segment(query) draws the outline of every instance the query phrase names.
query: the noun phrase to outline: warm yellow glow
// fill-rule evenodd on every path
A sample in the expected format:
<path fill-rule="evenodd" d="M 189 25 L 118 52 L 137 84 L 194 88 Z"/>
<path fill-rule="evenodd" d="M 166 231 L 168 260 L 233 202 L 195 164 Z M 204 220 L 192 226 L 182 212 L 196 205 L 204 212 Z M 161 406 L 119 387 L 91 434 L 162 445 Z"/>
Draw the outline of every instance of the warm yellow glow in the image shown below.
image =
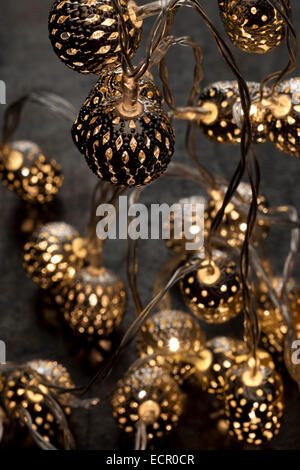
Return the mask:
<path fill-rule="evenodd" d="M 174 337 L 169 340 L 169 348 L 171 352 L 177 352 L 179 350 L 179 346 L 180 346 L 179 342 L 177 338 Z"/>

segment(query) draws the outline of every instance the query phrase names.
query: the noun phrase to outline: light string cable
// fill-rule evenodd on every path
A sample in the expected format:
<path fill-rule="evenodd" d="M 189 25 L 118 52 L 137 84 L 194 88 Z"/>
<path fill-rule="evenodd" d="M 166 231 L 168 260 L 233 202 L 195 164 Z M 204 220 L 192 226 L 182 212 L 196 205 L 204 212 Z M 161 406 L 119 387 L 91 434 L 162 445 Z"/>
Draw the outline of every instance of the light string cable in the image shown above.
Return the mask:
<path fill-rule="evenodd" d="M 116 203 L 120 195 L 124 193 L 127 190 L 123 188 L 116 188 L 109 184 L 102 181 L 100 181 L 94 188 L 91 199 L 90 218 L 87 229 L 87 239 L 88 259 L 91 265 L 96 268 L 100 267 L 102 263 L 102 252 L 104 240 L 98 238 L 96 227 L 98 222 L 102 218 L 97 216 L 97 209 L 100 205 L 105 203 L 113 205 L 116 209 Z"/>
<path fill-rule="evenodd" d="M 211 242 L 212 238 L 221 224 L 226 208 L 241 181 L 243 175 L 246 169 L 248 173 L 252 192 L 252 197 L 249 210 L 245 237 L 241 252 L 240 265 L 241 278 L 243 289 L 243 298 L 245 318 L 250 326 L 247 329 L 247 340 L 250 351 L 255 357 L 256 353 L 257 336 L 255 336 L 257 320 L 256 312 L 253 308 L 252 302 L 247 280 L 249 273 L 249 242 L 256 218 L 257 210 L 257 195 L 259 191 L 259 170 L 258 165 L 255 159 L 254 160 L 256 178 L 253 180 L 248 166 L 249 154 L 252 138 L 252 133 L 249 113 L 251 102 L 248 87 L 237 66 L 231 51 L 214 26 L 197 0 L 185 0 L 185 4 L 189 5 L 194 8 L 204 20 L 212 34 L 222 56 L 236 77 L 238 82 L 243 113 L 243 117 L 241 137 L 241 158 L 234 174 L 229 184 L 221 207 L 213 221 L 211 227 L 207 240 L 206 249 L 209 257 L 211 257 Z"/>
<path fill-rule="evenodd" d="M 286 23 L 286 44 L 289 56 L 289 60 L 287 64 L 283 69 L 273 73 L 269 75 L 262 81 L 261 86 L 261 96 L 263 96 L 263 91 L 265 86 L 272 80 L 276 79 L 273 85 L 272 90 L 272 94 L 274 93 L 276 88 L 278 85 L 286 75 L 294 71 L 296 67 L 296 58 L 298 50 L 298 40 L 297 33 L 294 26 L 292 21 L 291 12 L 289 8 L 284 1 L 272 0 L 267 0 L 268 3 L 276 10 Z"/>
<path fill-rule="evenodd" d="M 127 258 L 126 262 L 127 268 L 127 277 L 132 297 L 134 302 L 136 313 L 138 316 L 143 309 L 143 306 L 141 298 L 138 287 L 138 240 L 136 239 L 132 240 L 129 233 L 129 228 L 130 224 L 134 217 L 129 217 L 128 220 L 127 245 Z M 129 199 L 129 206 L 136 204 L 139 198 L 142 189 L 136 189 L 131 192 Z"/>
<path fill-rule="evenodd" d="M 63 98 L 56 94 L 45 90 L 33 90 L 9 105 L 6 109 L 4 115 L 4 120 L 2 130 L 2 134 L 1 151 L 4 147 L 13 136 L 19 126 L 22 112 L 24 107 L 28 103 L 38 104 L 57 114 L 69 122 L 73 123 L 77 113 L 72 104 Z"/>

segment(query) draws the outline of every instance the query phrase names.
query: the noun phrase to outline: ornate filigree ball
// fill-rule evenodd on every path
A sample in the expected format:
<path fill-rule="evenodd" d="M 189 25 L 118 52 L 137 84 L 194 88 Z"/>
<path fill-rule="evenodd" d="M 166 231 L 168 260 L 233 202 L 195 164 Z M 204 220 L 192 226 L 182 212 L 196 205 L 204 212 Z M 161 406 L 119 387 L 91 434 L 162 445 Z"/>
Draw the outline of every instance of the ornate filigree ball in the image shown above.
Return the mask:
<path fill-rule="evenodd" d="M 74 277 L 77 269 L 83 266 L 84 260 L 86 256 L 86 248 L 84 240 L 80 238 L 78 232 L 70 225 L 63 222 L 53 222 L 45 225 L 35 232 L 31 241 L 27 242 L 24 247 L 24 260 L 23 264 L 27 274 L 31 277 L 34 282 L 44 289 L 54 288 L 58 285 L 70 282 Z"/>
<path fill-rule="evenodd" d="M 246 82 L 249 90 L 251 103 L 249 115 L 250 120 L 251 124 L 252 134 L 252 141 L 255 143 L 262 143 L 266 142 L 267 138 L 267 127 L 265 121 L 266 107 L 264 104 L 264 99 L 271 94 L 271 90 L 264 86 L 263 92 L 263 96 L 261 96 L 260 87 L 261 87 L 260 83 L 254 82 Z M 243 112 L 241 102 L 239 97 L 236 102 L 233 106 L 233 116 L 234 120 L 240 129 L 242 126 L 244 113 Z"/>
<path fill-rule="evenodd" d="M 166 169 L 173 155 L 175 142 L 174 129 L 162 108 L 143 96 L 139 94 L 138 103 L 139 113 L 135 116 L 126 116 L 119 111 L 122 104 L 122 97 L 112 98 L 93 108 L 83 106 L 73 126 L 72 133 L 75 144 L 84 155 L 89 166 L 99 178 L 118 186 L 130 187 L 144 185 L 158 178 Z"/>
<path fill-rule="evenodd" d="M 232 368 L 228 375 L 228 381 L 225 387 L 225 398 L 226 414 L 229 426 L 229 434 L 235 437 L 240 441 L 245 441 L 250 444 L 259 445 L 272 439 L 279 432 L 284 409 L 283 394 L 283 384 L 281 379 L 275 370 L 266 365 L 261 364 L 257 369 L 255 374 L 247 364 Z"/>
<path fill-rule="evenodd" d="M 122 61 L 122 53 L 120 41 L 119 16 L 111 0 L 57 0 L 51 8 L 49 18 L 49 36 L 54 50 L 58 57 L 70 68 L 84 74 L 98 74 L 106 67 L 116 67 Z M 140 43 L 142 22 L 135 15 L 135 3 L 131 0 L 119 0 L 129 38 L 127 52 L 130 57 L 134 55 Z"/>
<path fill-rule="evenodd" d="M 35 143 L 28 141 L 16 141 L 6 145 L 3 149 L 0 161 L 0 179 L 7 188 L 15 192 L 25 201 L 32 203 L 44 204 L 52 201 L 62 185 L 63 177 L 61 170 L 61 166 L 53 159 L 49 160 Z"/>
<path fill-rule="evenodd" d="M 223 82 L 216 82 L 206 87 L 199 96 L 198 105 L 202 107 L 208 111 L 207 115 L 204 115 L 199 124 L 201 130 L 210 141 L 225 144 L 239 144 L 241 141 L 241 132 L 233 117 L 233 106 L 239 96 L 239 90 L 237 82 L 233 81 L 225 81 Z"/>
<path fill-rule="evenodd" d="M 71 411 L 70 407 L 66 405 L 66 394 L 61 395 L 52 391 L 53 389 L 48 387 L 45 380 L 55 386 L 65 386 L 69 389 L 73 384 L 68 373 L 64 367 L 54 362 L 46 361 L 33 361 L 23 366 L 9 369 L 0 376 L 0 396 L 2 404 L 7 415 L 16 420 L 22 425 L 26 424 L 31 431 L 34 437 L 41 438 L 48 443 L 58 447 L 63 446 L 64 424 L 60 417 L 63 412 L 68 415 Z M 63 407 L 58 414 L 58 406 L 63 406 Z"/>
<path fill-rule="evenodd" d="M 237 190 L 237 194 L 232 198 L 231 202 L 227 205 L 222 221 L 218 230 L 218 234 L 221 238 L 225 239 L 228 244 L 233 247 L 241 247 L 244 241 L 247 228 L 247 216 L 252 196 L 251 188 L 249 184 L 245 183 L 240 183 Z M 258 195 L 258 214 L 256 224 L 253 231 L 251 239 L 252 245 L 257 246 L 263 240 L 267 238 L 270 227 L 270 223 L 265 217 L 269 212 L 267 199 L 262 195 Z M 212 221 L 222 207 L 224 195 L 224 191 L 214 191 L 211 198 L 208 203 L 205 213 L 205 225 L 207 230 L 210 229 Z"/>
<path fill-rule="evenodd" d="M 238 267 L 235 261 L 228 255 L 218 250 L 213 250 L 211 260 L 208 259 L 203 251 L 193 255 L 184 265 L 191 266 L 200 260 L 202 261 L 202 266 L 184 277 L 180 282 L 180 289 L 186 304 L 196 317 L 209 323 L 223 323 L 238 315 L 242 308 L 242 295 L 240 278 L 238 272 Z"/>
<path fill-rule="evenodd" d="M 160 438 L 166 433 L 170 432 L 177 424 L 183 408 L 183 399 L 182 394 L 175 380 L 162 368 L 145 366 L 137 369 L 130 369 L 124 378 L 119 381 L 117 389 L 112 399 L 113 415 L 117 422 L 120 428 L 124 429 L 126 433 L 133 434 L 135 433 L 137 423 L 142 420 L 147 426 L 147 439 L 151 440 L 156 437 Z"/>
<path fill-rule="evenodd" d="M 234 45 L 246 52 L 252 53 L 263 54 L 269 52 L 281 43 L 285 37 L 286 30 L 285 21 L 277 10 L 266 0 L 218 0 L 221 16 L 227 33 Z M 289 0 L 283 0 L 286 6 L 290 6 Z"/>
<path fill-rule="evenodd" d="M 71 285 L 66 287 L 64 291 L 65 302 L 63 306 L 64 317 L 67 323 L 75 333 L 89 339 L 105 337 L 109 336 L 121 323 L 126 306 L 126 293 L 124 284 L 115 274 L 103 267 L 99 268 L 88 267 L 77 271 L 77 272 Z"/>
<path fill-rule="evenodd" d="M 166 365 L 169 369 L 171 374 L 177 379 L 185 376 L 185 374 L 190 372 L 190 364 L 189 357 L 196 357 L 205 344 L 205 335 L 200 326 L 197 320 L 187 313 L 175 310 L 163 310 L 148 318 L 142 327 L 138 337 L 137 346 L 138 352 L 141 357 L 156 355 L 161 356 L 160 363 Z"/>
<path fill-rule="evenodd" d="M 278 150 L 296 157 L 300 157 L 300 78 L 298 77 L 286 81 L 279 85 L 277 89 L 277 94 L 272 97 L 270 109 L 266 112 L 265 121 L 267 128 L 268 139 L 273 143 Z"/>

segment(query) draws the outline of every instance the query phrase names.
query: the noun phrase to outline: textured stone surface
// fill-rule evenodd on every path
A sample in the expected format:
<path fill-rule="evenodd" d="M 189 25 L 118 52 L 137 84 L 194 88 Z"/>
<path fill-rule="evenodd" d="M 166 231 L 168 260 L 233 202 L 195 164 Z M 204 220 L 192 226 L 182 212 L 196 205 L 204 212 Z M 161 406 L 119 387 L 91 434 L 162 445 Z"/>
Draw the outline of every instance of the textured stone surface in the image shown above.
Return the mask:
<path fill-rule="evenodd" d="M 0 184 L 0 208 L 1 212 L 0 235 L 0 337 L 6 342 L 8 360 L 21 362 L 35 358 L 47 358 L 61 362 L 68 367 L 75 382 L 83 385 L 87 384 L 92 374 L 92 370 L 79 352 L 79 345 L 70 341 L 59 321 L 54 320 L 48 310 L 43 309 L 39 290 L 26 275 L 22 267 L 21 249 L 23 238 L 20 233 L 25 207 L 16 196 Z M 5 2 L 5 17 L 1 23 L 0 78 L 7 83 L 7 98 L 9 103 L 33 88 L 49 89 L 70 100 L 78 110 L 97 79 L 75 73 L 63 65 L 53 52 L 48 37 L 48 13 L 51 1 L 27 0 L 16 2 Z M 74 225 L 83 235 L 88 219 L 89 202 L 92 189 L 97 181 L 72 142 L 70 130 L 71 123 L 64 122 L 41 108 L 31 106 L 26 109 L 18 137 L 36 141 L 48 156 L 56 158 L 62 165 L 65 178 L 56 206 L 60 219 Z M 197 389 L 190 388 L 185 412 L 177 429 L 158 445 L 164 449 L 210 449 L 239 448 L 239 444 L 216 432 L 216 421 L 212 421 L 208 412 L 211 406 L 211 399 Z M 262 169 L 263 192 L 272 204 L 296 204 L 300 210 L 300 191 L 299 187 L 300 161 L 276 151 L 271 144 L 264 144 L 257 149 Z M 92 412 L 76 410 L 71 419 L 71 426 L 79 449 L 129 449 L 134 446 L 117 427 L 113 419 L 109 401 Z M 176 36 L 191 34 L 202 44 L 204 53 L 204 85 L 219 80 L 235 79 L 220 59 L 207 29 L 200 18 L 185 10 L 176 21 Z M 300 449 L 300 418 L 299 393 L 296 386 L 285 376 L 287 409 L 281 432 L 267 447 L 274 449 Z M 174 87 L 177 104 L 182 105 L 187 101 L 187 92 L 193 73 L 193 54 L 186 48 L 173 48 L 169 53 L 170 80 Z M 223 146 L 209 142 L 199 134 L 198 153 L 201 161 L 215 172 L 229 177 L 238 161 L 239 147 Z M 167 254 L 163 241 L 141 242 L 140 289 L 144 302 L 150 300 L 154 278 Z M 247 80 L 258 80 L 286 63 L 285 49 L 283 45 L 262 57 L 252 57 L 234 48 L 235 55 Z M 193 183 L 160 179 L 145 190 L 143 197 L 145 202 L 173 202 L 196 192 Z M 105 252 L 106 265 L 125 281 L 125 242 L 108 242 Z M 137 355 L 132 347 L 122 358 L 106 384 L 94 386 L 91 394 L 109 397 L 118 379 Z M 279 268 L 288 249 L 289 235 L 275 227 L 270 234 L 270 254 L 275 265 Z M 176 125 L 176 149 L 174 161 L 187 161 L 184 155 L 184 140 L 185 124 L 179 121 Z M 208 327 L 208 336 L 231 333 L 240 329 L 242 322 L 240 317 L 225 325 Z M 226 36 L 217 9 L 217 2 L 208 1 L 203 4 L 225 38 Z M 116 339 L 117 340 L 136 315 L 131 302 Z M 299 28 L 300 4 L 293 2 L 295 21 Z M 184 309 L 175 290 L 173 308 Z M 2 445 L 8 447 L 17 446 L 21 442 L 5 439 Z M 1 120 L 5 108 L 0 106 Z M 147 20 L 146 29 L 151 24 L 151 20 Z M 48 214 L 54 221 L 56 215 Z M 300 271 L 297 266 L 298 279 Z"/>

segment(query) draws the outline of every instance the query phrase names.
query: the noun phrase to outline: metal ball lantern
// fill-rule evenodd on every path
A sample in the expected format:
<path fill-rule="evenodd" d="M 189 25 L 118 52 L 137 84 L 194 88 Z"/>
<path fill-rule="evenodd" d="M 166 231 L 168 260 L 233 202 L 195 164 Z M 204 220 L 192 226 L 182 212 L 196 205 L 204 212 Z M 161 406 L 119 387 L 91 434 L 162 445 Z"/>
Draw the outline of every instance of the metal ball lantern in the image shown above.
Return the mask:
<path fill-rule="evenodd" d="M 245 52 L 260 54 L 266 53 L 279 46 L 285 37 L 286 31 L 286 27 L 285 22 L 280 13 L 266 0 L 218 0 L 221 17 L 228 35 L 234 45 Z M 290 7 L 290 0 L 284 0 L 285 7 Z"/>
<path fill-rule="evenodd" d="M 106 67 L 115 67 L 122 62 L 122 51 L 120 43 L 119 16 L 111 0 L 57 0 L 51 8 L 49 16 L 49 36 L 54 51 L 61 60 L 70 68 L 84 74 L 98 74 Z M 129 38 L 127 52 L 130 57 L 134 55 L 140 43 L 142 22 L 135 14 L 135 3 L 131 0 L 119 0 Z"/>
<path fill-rule="evenodd" d="M 84 240 L 80 238 L 78 232 L 70 225 L 63 222 L 52 222 L 45 225 L 35 232 L 31 240 L 25 244 L 24 249 L 23 265 L 27 273 L 35 283 L 44 289 L 54 288 L 58 285 L 62 285 L 71 281 L 74 277 L 77 269 L 83 266 L 84 260 L 86 256 L 86 248 Z"/>
<path fill-rule="evenodd" d="M 61 170 L 61 166 L 53 159 L 49 160 L 35 143 L 28 141 L 15 141 L 3 147 L 0 162 L 0 179 L 7 188 L 17 193 L 23 200 L 32 204 L 43 204 L 51 202 L 61 187 L 63 182 L 63 176 Z"/>
<path fill-rule="evenodd" d="M 213 250 L 211 260 L 207 259 L 204 252 L 196 253 L 186 262 L 186 266 L 191 266 L 200 260 L 202 261 L 202 266 L 184 277 L 180 282 L 180 289 L 186 304 L 196 317 L 210 323 L 223 323 L 238 315 L 242 308 L 242 295 L 240 278 L 238 272 L 238 267 L 235 261 L 225 253 L 218 250 Z"/>

